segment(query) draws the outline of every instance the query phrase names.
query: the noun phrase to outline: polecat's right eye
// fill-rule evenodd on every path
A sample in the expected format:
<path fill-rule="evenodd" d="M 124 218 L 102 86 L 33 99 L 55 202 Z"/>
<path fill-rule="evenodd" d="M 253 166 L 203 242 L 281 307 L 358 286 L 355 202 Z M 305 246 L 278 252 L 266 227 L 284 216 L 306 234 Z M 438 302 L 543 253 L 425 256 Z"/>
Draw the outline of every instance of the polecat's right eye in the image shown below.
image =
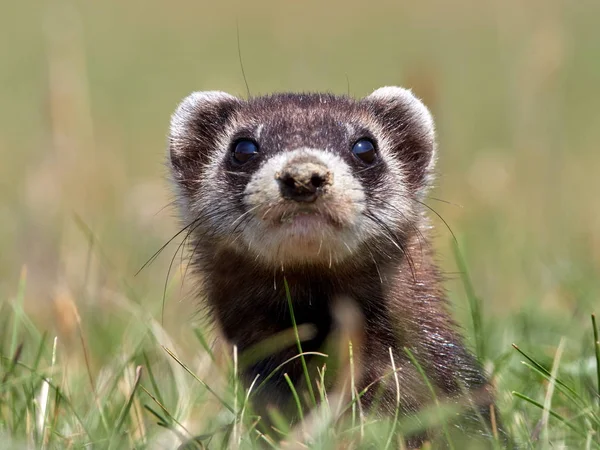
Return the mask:
<path fill-rule="evenodd" d="M 250 140 L 246 139 L 242 139 L 237 142 L 234 147 L 233 156 L 236 162 L 241 163 L 245 163 L 258 153 L 258 145 L 254 142 Z"/>

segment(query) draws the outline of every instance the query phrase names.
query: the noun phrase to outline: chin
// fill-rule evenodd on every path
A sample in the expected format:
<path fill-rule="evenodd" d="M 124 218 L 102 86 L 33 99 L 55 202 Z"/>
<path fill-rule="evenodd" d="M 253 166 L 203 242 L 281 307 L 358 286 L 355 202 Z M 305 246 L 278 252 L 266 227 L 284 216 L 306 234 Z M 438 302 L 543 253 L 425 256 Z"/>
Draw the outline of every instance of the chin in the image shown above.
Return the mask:
<path fill-rule="evenodd" d="M 257 255 L 256 260 L 261 261 L 270 266 L 275 265 L 282 268 L 308 266 L 331 267 L 347 259 L 357 247 L 355 235 L 347 228 L 334 223 L 325 216 L 314 214 L 299 214 L 285 218 L 280 223 L 261 224 L 253 230 L 252 236 L 245 236 L 251 250 Z"/>

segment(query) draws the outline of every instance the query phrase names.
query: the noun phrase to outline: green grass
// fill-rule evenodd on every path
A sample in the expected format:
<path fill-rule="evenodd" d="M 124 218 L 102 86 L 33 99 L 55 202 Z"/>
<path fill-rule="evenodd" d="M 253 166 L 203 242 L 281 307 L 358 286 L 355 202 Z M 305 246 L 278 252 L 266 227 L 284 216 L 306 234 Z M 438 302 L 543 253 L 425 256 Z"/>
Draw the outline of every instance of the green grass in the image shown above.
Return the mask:
<path fill-rule="evenodd" d="M 274 447 L 273 436 L 263 435 L 260 418 L 253 413 L 251 398 L 257 388 L 256 381 L 247 390 L 237 379 L 240 359 L 235 351 L 232 359 L 222 360 L 206 343 L 203 330 L 196 329 L 197 343 L 189 345 L 196 351 L 185 351 L 143 307 L 132 300 L 123 299 L 118 312 L 129 325 L 123 329 L 121 342 L 112 349 L 111 361 L 102 363 L 92 361 L 89 343 L 90 337 L 73 303 L 69 312 L 73 317 L 77 344 L 70 352 L 36 327 L 21 309 L 27 283 L 24 271 L 15 297 L 2 307 L 3 329 L 0 344 L 0 435 L 7 448 L 78 448 L 93 445 L 103 448 L 168 448 L 195 438 L 187 445 L 212 448 L 259 448 L 259 441 Z M 586 329 L 587 341 L 578 350 L 561 337 L 553 355 L 546 357 L 541 349 L 524 350 L 517 345 L 510 351 L 516 364 L 507 364 L 505 355 L 484 359 L 497 385 L 503 423 L 514 439 L 526 448 L 551 448 L 562 445 L 568 448 L 600 448 L 600 386 L 596 371 L 600 360 L 597 325 L 594 318 Z M 343 443 L 361 448 L 397 448 L 399 436 L 409 436 L 431 426 L 439 428 L 450 448 L 502 448 L 492 437 L 486 441 L 467 439 L 451 429 L 449 419 L 461 409 L 437 399 L 430 383 L 434 404 L 415 417 L 397 416 L 395 420 L 377 418 L 364 413 L 338 416 L 333 393 L 325 391 L 323 378 L 310 380 L 306 386 L 316 383 L 321 405 L 307 417 L 303 415 L 301 394 L 288 379 L 283 366 L 278 369 L 287 379 L 302 422 L 291 427 L 284 417 L 274 410 L 270 422 L 277 438 L 289 441 L 310 439 L 311 448 L 332 449 Z M 357 392 L 352 384 L 350 402 L 341 405 L 340 411 L 351 411 L 365 391 Z M 483 345 L 493 349 L 492 335 L 485 333 L 485 318 L 479 318 L 483 324 Z M 299 329 L 294 327 L 297 346 L 301 350 Z M 409 357 L 425 377 L 417 362 L 407 349 Z M 310 405 L 313 401 L 310 395 L 304 399 Z"/>
<path fill-rule="evenodd" d="M 246 87 L 239 64 L 237 28 L 248 88 L 254 94 L 285 90 L 323 90 L 362 96 L 383 85 L 398 84 L 410 87 L 429 105 L 435 116 L 440 146 L 437 184 L 427 203 L 451 226 L 459 244 L 459 254 L 443 222 L 431 213 L 437 232 L 436 243 L 457 320 L 464 329 L 468 343 L 492 374 L 504 423 L 526 448 L 598 448 L 599 341 L 589 318 L 600 306 L 600 176 L 600 119 L 597 82 L 600 78 L 600 3 L 592 1 L 475 2 L 305 1 L 208 2 L 187 0 L 134 2 L 65 0 L 49 3 L 0 0 L 0 399 L 0 448 L 79 448 L 90 442 L 98 448 L 169 448 L 187 437 L 206 434 L 212 448 L 241 440 L 243 447 L 261 437 L 243 387 L 235 381 L 233 362 L 219 362 L 190 280 L 184 280 L 185 262 L 175 257 L 170 279 L 166 277 L 177 242 L 135 277 L 136 270 L 177 231 L 163 161 L 169 116 L 178 101 L 192 90 L 221 89 L 244 97 Z M 350 404 L 350 423 L 328 427 L 318 440 L 319 448 L 331 448 L 337 440 L 365 439 L 384 449 L 394 430 L 408 434 L 424 422 L 441 420 L 438 410 L 424 412 L 424 418 L 402 418 L 395 424 L 363 419 L 355 403 Z M 252 355 L 239 355 L 239 365 L 277 347 L 277 340 Z M 318 380 L 314 380 L 315 398 L 326 398 Z M 287 433 L 284 418 L 272 419 Z"/>

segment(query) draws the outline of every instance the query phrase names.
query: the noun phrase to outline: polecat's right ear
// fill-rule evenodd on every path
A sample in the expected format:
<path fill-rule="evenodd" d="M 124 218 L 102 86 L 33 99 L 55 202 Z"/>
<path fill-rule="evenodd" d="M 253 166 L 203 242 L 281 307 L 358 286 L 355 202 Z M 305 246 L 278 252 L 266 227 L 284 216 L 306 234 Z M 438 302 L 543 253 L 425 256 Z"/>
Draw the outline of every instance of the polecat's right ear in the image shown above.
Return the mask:
<path fill-rule="evenodd" d="M 169 148 L 170 159 L 174 178 L 178 181 L 184 183 L 189 180 L 188 174 L 197 173 L 198 166 L 206 163 L 224 129 L 228 124 L 241 102 L 238 98 L 221 91 L 193 92 L 181 102 L 172 116 L 170 125 Z"/>

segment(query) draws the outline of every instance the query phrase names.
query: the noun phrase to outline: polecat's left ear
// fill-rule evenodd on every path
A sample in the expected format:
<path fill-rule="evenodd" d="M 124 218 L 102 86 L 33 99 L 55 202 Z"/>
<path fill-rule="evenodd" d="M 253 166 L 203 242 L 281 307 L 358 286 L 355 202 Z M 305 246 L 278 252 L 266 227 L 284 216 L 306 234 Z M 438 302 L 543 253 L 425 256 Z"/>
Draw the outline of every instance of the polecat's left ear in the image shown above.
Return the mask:
<path fill-rule="evenodd" d="M 412 188 L 419 193 L 425 190 L 432 182 L 436 158 L 436 148 L 434 122 L 431 114 L 428 109 L 410 90 L 399 87 L 383 87 L 376 90 L 364 99 L 375 116 L 380 121 L 388 140 L 394 148 L 392 150 L 398 155 L 404 167 L 406 167 L 405 173 Z"/>

